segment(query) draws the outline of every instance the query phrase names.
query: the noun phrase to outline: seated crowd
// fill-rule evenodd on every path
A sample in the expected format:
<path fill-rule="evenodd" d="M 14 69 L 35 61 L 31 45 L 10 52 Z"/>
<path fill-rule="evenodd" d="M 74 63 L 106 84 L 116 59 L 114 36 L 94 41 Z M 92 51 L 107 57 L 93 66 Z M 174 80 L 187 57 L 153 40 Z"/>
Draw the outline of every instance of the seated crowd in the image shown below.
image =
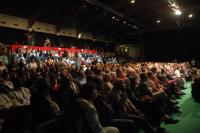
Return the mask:
<path fill-rule="evenodd" d="M 15 48 L 16 47 L 11 48 L 11 54 L 8 56 L 13 56 L 18 59 L 17 60 L 17 61 L 23 64 L 28 64 L 27 61 L 31 61 L 28 59 L 34 56 L 36 59 L 36 61 L 54 62 L 57 60 L 61 61 L 64 63 L 76 64 L 78 65 L 83 64 L 102 63 L 116 64 L 118 62 L 122 60 L 117 60 L 117 55 L 113 52 L 107 52 L 100 50 L 95 51 L 97 50 L 82 49 L 78 49 L 74 48 L 68 49 L 59 48 L 55 49 L 54 47 L 31 47 L 19 45 L 19 47 Z M 1 50 L 0 52 L 1 54 Z"/>
<path fill-rule="evenodd" d="M 157 133 L 165 131 L 160 126 L 161 122 L 168 124 L 173 124 L 179 121 L 174 119 L 169 116 L 174 113 L 179 113 L 180 110 L 175 99 L 182 98 L 185 80 L 190 74 L 190 67 L 189 63 L 151 63 L 153 62 L 138 63 L 112 64 L 108 63 L 84 64 L 80 65 L 65 63 L 58 59 L 53 59 L 56 61 L 47 61 L 38 59 L 34 54 L 25 60 L 23 53 L 17 57 L 13 55 L 10 62 L 6 65 L 1 60 L 0 65 L 0 129 L 4 132 L 14 132 L 24 129 L 28 132 L 57 132 L 78 133 L 136 133 L 142 130 L 147 133 Z M 15 110 L 20 107 L 20 111 L 13 111 L 16 113 L 11 118 L 5 113 L 11 110 Z M 18 116 L 21 121 L 13 120 Z M 15 123 L 9 121 L 15 121 Z"/>

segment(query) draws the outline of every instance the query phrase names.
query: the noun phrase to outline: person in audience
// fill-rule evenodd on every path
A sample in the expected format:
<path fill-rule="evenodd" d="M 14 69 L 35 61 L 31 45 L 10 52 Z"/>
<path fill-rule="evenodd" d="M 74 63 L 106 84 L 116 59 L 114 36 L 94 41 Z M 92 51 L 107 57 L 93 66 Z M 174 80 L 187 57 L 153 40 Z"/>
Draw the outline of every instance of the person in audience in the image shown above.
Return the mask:
<path fill-rule="evenodd" d="M 192 84 L 192 93 L 191 91 L 193 98 L 194 98 L 196 102 L 200 102 L 200 76 L 199 76 L 195 78 Z"/>
<path fill-rule="evenodd" d="M 11 61 L 8 66 L 8 70 L 11 71 L 12 69 L 16 69 L 15 70 L 20 68 L 18 61 L 17 63 L 17 58 L 13 57 L 12 56 Z"/>
<path fill-rule="evenodd" d="M 85 84 L 86 84 L 86 76 L 83 70 L 80 70 L 78 73 L 78 79 L 77 83 L 79 87 L 80 87 Z"/>
<path fill-rule="evenodd" d="M 103 76 L 104 82 L 104 90 L 103 90 L 105 94 L 109 94 L 112 90 L 113 88 L 113 84 L 111 82 L 111 78 L 109 73 L 108 73 Z"/>
<path fill-rule="evenodd" d="M 54 119 L 60 113 L 60 109 L 56 102 L 52 100 L 52 97 L 50 95 L 50 86 L 48 82 L 45 78 L 40 78 L 42 79 L 39 79 L 36 86 L 36 90 L 31 96 L 30 102 L 31 106 L 33 122 L 33 126 L 34 125 L 40 124 L 46 121 Z"/>
<path fill-rule="evenodd" d="M 90 128 L 91 126 L 91 130 L 95 133 L 104 133 L 102 132 L 109 133 L 119 133 L 119 130 L 117 128 L 111 127 L 102 127 L 99 120 L 98 115 L 98 113 L 94 105 L 94 101 L 97 97 L 98 92 L 95 84 L 90 83 L 86 85 L 85 85 L 81 88 L 81 92 L 80 94 L 82 98 L 86 99 L 89 104 L 90 107 L 88 111 L 89 115 L 88 122 Z"/>
<path fill-rule="evenodd" d="M 26 64 L 26 59 L 25 59 L 23 54 L 21 52 L 19 55 L 18 62 L 23 62 L 21 63 Z"/>
<path fill-rule="evenodd" d="M 32 56 L 29 63 L 28 62 L 28 67 L 29 69 L 34 71 L 35 73 L 37 68 L 38 67 L 35 61 L 35 60 L 34 56 Z"/>
<path fill-rule="evenodd" d="M 77 97 L 79 93 L 79 89 L 78 87 L 72 79 L 72 77 L 68 76 L 64 76 L 64 74 L 61 78 L 60 85 L 59 89 L 57 93 L 59 94 L 57 94 L 58 98 L 57 96 L 57 101 L 60 107 L 62 113 L 63 112 L 66 110 L 73 99 L 77 99 L 75 98 Z"/>
<path fill-rule="evenodd" d="M 0 61 L 0 72 L 7 71 L 8 71 L 6 66 L 4 62 L 2 61 Z"/>
<path fill-rule="evenodd" d="M 180 89 L 184 89 L 184 82 L 182 78 L 180 70 L 181 70 L 180 66 L 178 65 L 177 65 L 174 72 L 174 76 L 176 81 L 176 87 Z"/>
<path fill-rule="evenodd" d="M 10 75 L 7 71 L 4 71 L 2 74 L 2 81 L 1 81 L 3 86 L 7 91 L 8 93 L 9 91 L 14 89 L 14 84 L 11 82 Z"/>

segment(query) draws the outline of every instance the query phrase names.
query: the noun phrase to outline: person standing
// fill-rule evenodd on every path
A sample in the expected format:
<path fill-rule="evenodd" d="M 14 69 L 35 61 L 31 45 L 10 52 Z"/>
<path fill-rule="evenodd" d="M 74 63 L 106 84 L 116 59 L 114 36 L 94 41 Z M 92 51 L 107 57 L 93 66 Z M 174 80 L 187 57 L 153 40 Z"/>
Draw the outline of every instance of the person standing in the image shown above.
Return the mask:
<path fill-rule="evenodd" d="M 51 42 L 49 38 L 47 36 L 44 43 L 44 47 L 51 47 Z"/>

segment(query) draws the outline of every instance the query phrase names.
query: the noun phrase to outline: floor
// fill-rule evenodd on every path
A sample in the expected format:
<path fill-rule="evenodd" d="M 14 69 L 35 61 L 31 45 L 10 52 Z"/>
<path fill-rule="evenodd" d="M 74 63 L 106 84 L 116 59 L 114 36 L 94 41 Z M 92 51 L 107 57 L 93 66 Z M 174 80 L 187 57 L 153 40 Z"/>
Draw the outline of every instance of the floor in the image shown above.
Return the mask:
<path fill-rule="evenodd" d="M 166 125 L 167 124 L 162 124 L 162 128 L 163 127 L 170 133 L 200 133 L 200 103 L 196 103 L 192 97 L 191 94 L 191 82 L 189 82 L 185 84 L 185 88 L 187 88 L 183 91 L 187 94 L 183 96 L 182 99 L 178 100 L 179 102 L 178 106 L 182 107 L 181 108 L 182 113 L 178 114 L 174 114 L 172 117 L 180 120 L 180 122 L 176 124 L 172 124 Z"/>

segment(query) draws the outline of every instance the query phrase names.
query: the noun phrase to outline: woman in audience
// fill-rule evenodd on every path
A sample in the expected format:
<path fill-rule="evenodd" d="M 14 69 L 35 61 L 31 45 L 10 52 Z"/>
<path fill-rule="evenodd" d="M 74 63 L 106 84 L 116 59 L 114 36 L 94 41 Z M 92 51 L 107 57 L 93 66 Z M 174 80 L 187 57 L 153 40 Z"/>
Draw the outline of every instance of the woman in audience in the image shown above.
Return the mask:
<path fill-rule="evenodd" d="M 112 80 L 109 78 L 111 78 L 109 73 L 108 73 L 103 76 L 104 82 L 104 90 L 103 90 L 105 94 L 107 94 L 111 92 L 113 88 L 113 86 L 110 80 Z"/>

